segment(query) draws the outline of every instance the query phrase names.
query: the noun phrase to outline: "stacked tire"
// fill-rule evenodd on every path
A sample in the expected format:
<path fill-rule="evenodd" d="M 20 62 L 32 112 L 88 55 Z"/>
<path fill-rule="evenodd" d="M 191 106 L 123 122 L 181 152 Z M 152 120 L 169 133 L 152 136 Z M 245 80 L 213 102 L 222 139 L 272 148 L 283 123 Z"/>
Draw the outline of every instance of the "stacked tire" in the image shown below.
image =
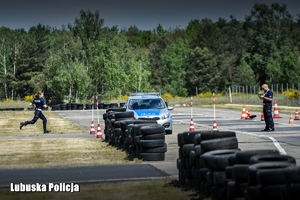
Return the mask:
<path fill-rule="evenodd" d="M 235 200 L 239 199 L 252 200 L 262 199 L 269 200 L 277 199 L 279 200 L 300 199 L 300 169 L 296 164 L 295 158 L 288 155 L 280 155 L 278 150 L 263 150 L 241 151 L 238 147 L 238 143 L 235 132 L 222 131 L 191 131 L 178 134 L 179 157 L 177 160 L 177 165 L 179 176 L 179 181 L 189 189 L 194 188 L 206 197 L 210 197 L 214 200 Z"/>
<path fill-rule="evenodd" d="M 119 149 L 125 150 L 132 157 L 136 157 L 143 160 L 148 161 L 161 161 L 165 159 L 165 153 L 167 150 L 167 146 L 165 142 L 165 128 L 162 126 L 157 124 L 157 120 L 146 120 L 134 119 L 134 112 L 125 112 L 126 108 L 114 107 L 106 110 L 106 113 L 103 114 L 103 119 L 105 122 L 105 126 L 104 130 L 105 140 L 110 145 L 114 146 Z"/>
<path fill-rule="evenodd" d="M 165 142 L 165 128 L 161 125 L 157 124 L 153 124 L 151 125 L 144 125 L 139 128 L 138 134 L 134 136 L 134 143 L 136 146 L 136 156 L 140 159 L 148 161 L 163 161 L 165 158 L 165 152 L 167 152 L 167 145 Z"/>
<path fill-rule="evenodd" d="M 236 149 L 238 145 L 237 140 L 235 136 L 235 132 L 204 131 L 191 131 L 189 132 L 185 132 L 178 134 L 179 156 L 177 160 L 177 167 L 179 171 L 179 178 L 180 182 L 190 188 L 201 190 L 203 194 L 209 196 L 212 184 L 211 179 L 207 179 L 207 175 L 210 171 L 206 166 L 205 168 L 201 159 L 202 155 L 210 151 L 221 149 Z"/>

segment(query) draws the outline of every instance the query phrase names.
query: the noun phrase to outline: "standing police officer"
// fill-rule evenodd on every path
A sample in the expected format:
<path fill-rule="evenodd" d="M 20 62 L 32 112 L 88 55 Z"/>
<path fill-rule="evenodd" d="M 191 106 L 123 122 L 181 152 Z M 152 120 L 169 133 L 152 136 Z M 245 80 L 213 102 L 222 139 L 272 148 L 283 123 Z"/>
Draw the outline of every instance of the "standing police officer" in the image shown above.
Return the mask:
<path fill-rule="evenodd" d="M 265 120 L 265 125 L 266 123 L 265 129 L 261 130 L 264 131 L 275 131 L 273 118 L 272 117 L 272 106 L 273 92 L 269 89 L 267 84 L 263 84 L 262 87 L 263 91 L 264 89 L 264 94 L 259 97 L 263 102 L 263 112 Z"/>
<path fill-rule="evenodd" d="M 22 129 L 22 127 L 27 125 L 28 124 L 34 124 L 38 119 L 39 118 L 43 120 L 43 126 L 44 134 L 51 132 L 51 131 L 46 129 L 47 124 L 47 120 L 45 116 L 43 115 L 42 110 L 43 106 L 45 109 L 47 106 L 45 100 L 43 98 L 43 93 L 39 91 L 35 94 L 35 98 L 30 104 L 33 108 L 34 104 L 35 106 L 34 118 L 30 121 L 20 122 L 20 129 Z"/>

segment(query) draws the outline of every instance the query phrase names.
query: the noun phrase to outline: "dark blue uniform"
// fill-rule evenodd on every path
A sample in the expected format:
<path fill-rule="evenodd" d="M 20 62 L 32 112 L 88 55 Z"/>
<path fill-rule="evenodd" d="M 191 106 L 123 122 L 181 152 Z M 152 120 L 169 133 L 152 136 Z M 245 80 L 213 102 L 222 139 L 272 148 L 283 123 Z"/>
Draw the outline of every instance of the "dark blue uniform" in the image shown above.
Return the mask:
<path fill-rule="evenodd" d="M 35 106 L 34 118 L 30 121 L 26 121 L 25 124 L 25 125 L 30 124 L 34 124 L 39 118 L 42 119 L 43 123 L 43 128 L 45 133 L 46 130 L 47 120 L 45 116 L 43 115 L 42 110 L 43 106 L 47 104 L 46 103 L 44 99 L 42 98 L 38 98 L 40 99 L 34 99 L 32 102 L 33 106 L 34 104 Z"/>
<path fill-rule="evenodd" d="M 265 127 L 264 131 L 273 130 L 274 132 L 274 122 L 272 116 L 272 101 L 268 101 L 265 99 L 263 99 L 263 110 L 265 121 L 266 126 Z M 263 95 L 264 97 L 273 98 L 273 93 L 269 88 L 268 91 L 267 89 Z"/>

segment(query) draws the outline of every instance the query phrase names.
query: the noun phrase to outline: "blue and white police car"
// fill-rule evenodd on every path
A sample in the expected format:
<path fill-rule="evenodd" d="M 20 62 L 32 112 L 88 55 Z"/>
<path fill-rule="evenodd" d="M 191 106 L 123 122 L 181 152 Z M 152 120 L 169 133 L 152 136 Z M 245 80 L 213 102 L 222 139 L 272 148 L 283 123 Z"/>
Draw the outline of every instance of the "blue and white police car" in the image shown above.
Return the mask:
<path fill-rule="evenodd" d="M 153 93 L 130 93 L 130 95 L 124 106 L 126 107 L 126 111 L 132 111 L 134 112 L 134 116 L 136 119 L 143 118 L 147 118 L 157 120 L 157 123 L 160 124 L 165 127 L 166 134 L 172 134 L 172 116 L 170 112 L 169 111 L 175 109 L 172 107 L 168 107 L 167 103 L 161 98 L 159 93 L 155 92 L 151 92 Z"/>

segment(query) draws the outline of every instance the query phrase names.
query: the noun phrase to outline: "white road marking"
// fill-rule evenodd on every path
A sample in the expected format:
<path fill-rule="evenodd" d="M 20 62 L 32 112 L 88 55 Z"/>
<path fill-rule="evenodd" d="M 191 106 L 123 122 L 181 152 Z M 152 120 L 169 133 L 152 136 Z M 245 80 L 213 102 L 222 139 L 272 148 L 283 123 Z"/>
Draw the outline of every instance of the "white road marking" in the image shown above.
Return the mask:
<path fill-rule="evenodd" d="M 259 135 L 259 136 L 266 137 L 273 141 L 273 143 L 278 150 L 279 150 L 280 154 L 285 155 L 287 155 L 286 151 L 282 148 L 278 142 L 272 137 L 267 136 L 263 135 Z"/>

